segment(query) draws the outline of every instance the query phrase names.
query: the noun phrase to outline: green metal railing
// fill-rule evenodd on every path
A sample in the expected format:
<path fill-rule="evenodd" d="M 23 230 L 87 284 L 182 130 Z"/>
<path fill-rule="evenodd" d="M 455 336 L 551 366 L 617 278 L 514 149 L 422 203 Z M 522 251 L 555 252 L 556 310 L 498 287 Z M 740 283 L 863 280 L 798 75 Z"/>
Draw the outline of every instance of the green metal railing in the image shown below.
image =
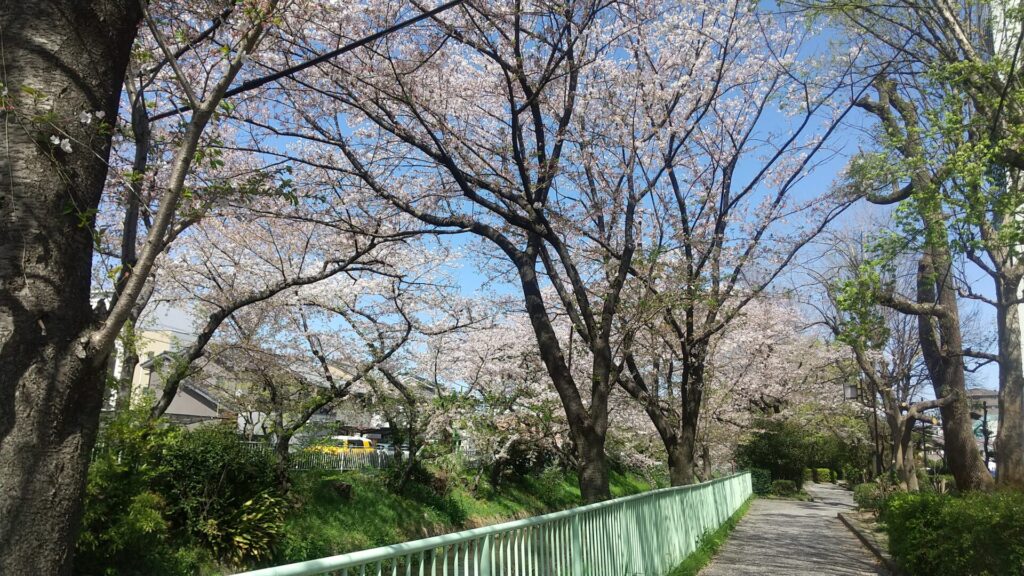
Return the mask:
<path fill-rule="evenodd" d="M 750 473 L 741 473 L 701 484 L 663 489 L 507 523 L 309 561 L 246 572 L 235 576 L 305 576 L 325 574 L 354 576 L 664 576 L 696 548 L 702 535 L 719 527 L 752 493 Z"/>

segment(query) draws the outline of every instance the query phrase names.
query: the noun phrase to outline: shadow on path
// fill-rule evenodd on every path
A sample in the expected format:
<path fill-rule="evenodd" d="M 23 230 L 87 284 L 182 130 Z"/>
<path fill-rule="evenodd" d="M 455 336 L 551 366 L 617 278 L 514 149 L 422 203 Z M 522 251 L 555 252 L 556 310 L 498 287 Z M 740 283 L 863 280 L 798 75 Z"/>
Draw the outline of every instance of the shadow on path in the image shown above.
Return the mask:
<path fill-rule="evenodd" d="M 805 489 L 814 497 L 815 502 L 757 499 L 710 565 L 700 572 L 701 576 L 780 575 L 805 576 L 828 575 L 853 576 L 886 574 L 880 567 L 875 558 L 837 518 L 837 513 L 853 509 L 852 493 L 830 484 L 808 484 Z"/>

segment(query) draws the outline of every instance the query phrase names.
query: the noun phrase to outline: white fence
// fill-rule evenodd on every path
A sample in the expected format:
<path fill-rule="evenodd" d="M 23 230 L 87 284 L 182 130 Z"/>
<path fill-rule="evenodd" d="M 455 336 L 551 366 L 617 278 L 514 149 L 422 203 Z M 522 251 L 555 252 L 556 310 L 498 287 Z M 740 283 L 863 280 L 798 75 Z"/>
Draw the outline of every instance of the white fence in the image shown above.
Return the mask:
<path fill-rule="evenodd" d="M 377 451 L 365 453 L 329 453 L 313 450 L 305 449 L 290 453 L 290 468 L 294 470 L 353 470 L 371 468 L 384 468 L 390 465 L 394 460 L 394 454 L 382 451 Z M 267 444 L 262 442 L 243 441 L 243 445 L 254 452 L 270 455 L 273 449 Z"/>

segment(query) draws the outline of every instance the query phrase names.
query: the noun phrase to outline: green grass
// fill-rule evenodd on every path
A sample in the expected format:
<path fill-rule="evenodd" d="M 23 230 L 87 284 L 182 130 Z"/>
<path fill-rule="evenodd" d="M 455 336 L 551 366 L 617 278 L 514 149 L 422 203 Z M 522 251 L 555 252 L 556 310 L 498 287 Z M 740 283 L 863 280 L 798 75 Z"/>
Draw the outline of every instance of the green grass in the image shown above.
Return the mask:
<path fill-rule="evenodd" d="M 295 562 L 397 543 L 578 506 L 581 502 L 576 475 L 552 469 L 540 475 L 502 483 L 499 487 L 492 487 L 482 478 L 475 492 L 468 490 L 465 480 L 451 481 L 445 494 L 439 494 L 428 484 L 411 484 L 403 494 L 397 494 L 390 489 L 383 474 L 371 472 L 309 472 L 296 475 L 292 492 L 298 503 L 286 516 L 284 531 L 275 548 L 275 555 L 270 564 Z M 650 490 L 651 486 L 633 474 L 612 471 L 610 478 L 612 496 L 618 497 Z M 333 487 L 338 480 L 352 485 L 352 497 L 348 500 L 341 497 Z"/>
<path fill-rule="evenodd" d="M 683 562 L 670 572 L 668 576 L 696 576 L 712 559 L 724 543 L 741 518 L 745 515 L 754 499 L 752 496 L 728 519 L 718 529 L 703 536 L 697 549 L 686 558 Z"/>

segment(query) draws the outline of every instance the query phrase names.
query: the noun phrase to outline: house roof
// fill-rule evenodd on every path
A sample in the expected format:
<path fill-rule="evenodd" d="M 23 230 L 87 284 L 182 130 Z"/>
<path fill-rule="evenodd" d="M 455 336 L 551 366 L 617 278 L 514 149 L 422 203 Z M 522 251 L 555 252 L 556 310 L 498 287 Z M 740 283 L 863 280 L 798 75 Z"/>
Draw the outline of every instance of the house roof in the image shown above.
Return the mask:
<path fill-rule="evenodd" d="M 244 354 L 237 354 L 230 351 L 223 351 L 213 355 L 205 356 L 207 362 L 181 384 L 193 392 L 195 397 L 201 396 L 205 402 L 230 409 L 237 409 L 235 399 L 229 395 L 212 393 L 211 386 L 219 380 L 243 380 L 248 365 L 255 366 L 252 358 Z M 304 381 L 322 388 L 330 387 L 330 383 L 321 370 L 304 362 L 295 362 L 282 368 L 294 376 Z M 432 395 L 437 391 L 434 382 L 417 375 L 406 374 L 401 376 L 407 385 L 416 393 L 422 395 Z M 166 351 L 146 360 L 140 364 L 144 369 L 152 370 L 162 362 L 174 362 L 174 352 Z M 371 393 L 371 388 L 364 378 L 350 385 L 349 392 L 350 396 L 357 397 L 366 396 Z M 335 364 L 330 366 L 332 373 L 339 379 L 346 379 L 357 369 L 353 366 Z"/>
<path fill-rule="evenodd" d="M 972 398 L 991 397 L 997 397 L 999 391 L 985 388 L 974 388 L 966 390 L 967 396 Z"/>

